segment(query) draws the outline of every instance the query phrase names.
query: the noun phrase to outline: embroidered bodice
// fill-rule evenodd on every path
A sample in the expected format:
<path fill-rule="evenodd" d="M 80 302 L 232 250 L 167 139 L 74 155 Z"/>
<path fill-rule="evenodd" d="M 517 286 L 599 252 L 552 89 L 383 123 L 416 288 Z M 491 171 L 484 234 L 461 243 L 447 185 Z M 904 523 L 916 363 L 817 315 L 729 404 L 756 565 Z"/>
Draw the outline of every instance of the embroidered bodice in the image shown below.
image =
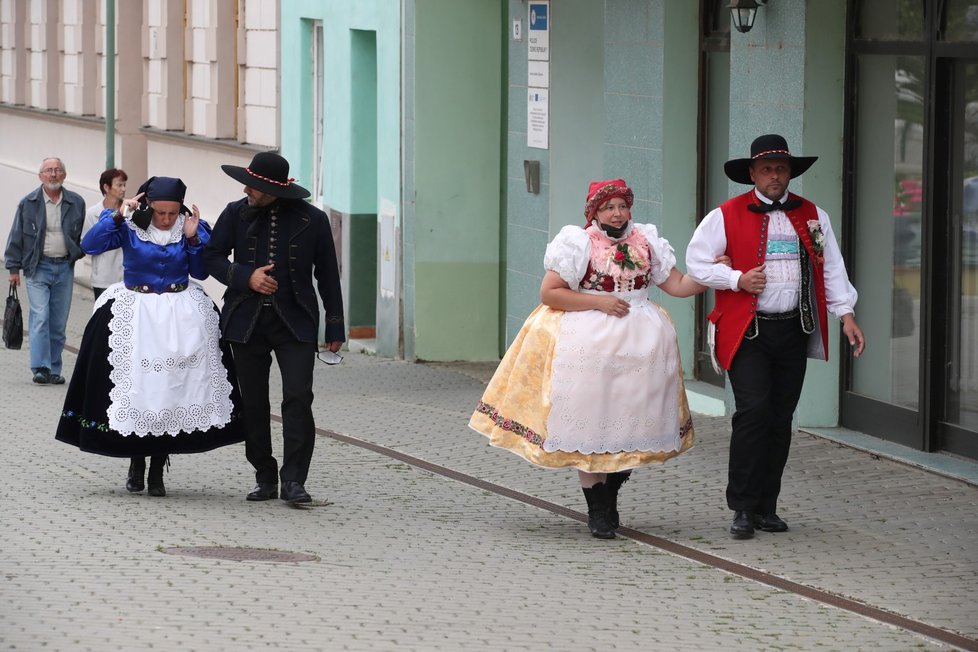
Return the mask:
<path fill-rule="evenodd" d="M 633 222 L 622 238 L 612 239 L 595 224 L 585 229 L 575 226 L 565 226 L 548 246 L 544 263 L 546 269 L 557 273 L 573 289 L 588 292 L 604 292 L 627 293 L 665 282 L 676 262 L 674 250 L 667 240 L 658 236 L 656 226 L 649 224 L 638 224 Z"/>
<path fill-rule="evenodd" d="M 82 241 L 82 249 L 89 254 L 100 254 L 113 249 L 121 248 L 123 252 L 124 282 L 128 287 L 147 286 L 157 291 L 167 286 L 187 283 L 189 276 L 202 280 L 207 277 L 202 257 L 203 248 L 210 238 L 210 228 L 202 219 L 199 223 L 197 234 L 201 242 L 192 246 L 183 236 L 183 216 L 178 217 L 170 231 L 170 236 L 166 244 L 157 244 L 147 231 L 137 227 L 130 219 L 117 224 L 112 217 L 113 210 L 106 210 L 101 215 L 98 222 L 87 232 Z"/>

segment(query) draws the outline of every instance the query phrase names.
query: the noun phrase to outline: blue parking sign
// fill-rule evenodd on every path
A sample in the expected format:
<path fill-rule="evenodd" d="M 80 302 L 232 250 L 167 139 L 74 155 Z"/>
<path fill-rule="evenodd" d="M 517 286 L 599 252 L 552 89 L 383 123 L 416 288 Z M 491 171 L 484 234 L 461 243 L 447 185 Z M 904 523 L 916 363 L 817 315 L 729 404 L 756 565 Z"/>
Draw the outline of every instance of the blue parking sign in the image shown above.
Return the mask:
<path fill-rule="evenodd" d="M 544 4 L 531 4 L 530 9 L 530 20 L 529 29 L 534 30 L 547 30 L 548 14 L 548 5 Z"/>

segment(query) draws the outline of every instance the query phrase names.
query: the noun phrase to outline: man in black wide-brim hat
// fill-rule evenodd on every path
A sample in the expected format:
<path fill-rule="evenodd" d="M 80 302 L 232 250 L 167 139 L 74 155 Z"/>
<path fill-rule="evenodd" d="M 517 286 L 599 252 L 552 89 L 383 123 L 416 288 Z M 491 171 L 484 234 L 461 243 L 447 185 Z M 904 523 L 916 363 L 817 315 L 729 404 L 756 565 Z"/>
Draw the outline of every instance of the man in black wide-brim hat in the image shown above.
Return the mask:
<path fill-rule="evenodd" d="M 735 400 L 726 493 L 728 507 L 735 512 L 730 531 L 735 538 L 752 538 L 755 528 L 768 532 L 785 532 L 789 527 L 777 514 L 777 503 L 790 445 L 792 417 L 801 394 L 808 357 L 828 359 L 828 312 L 842 321 L 843 332 L 858 358 L 866 343 L 852 312 L 858 296 L 850 281 L 827 214 L 813 203 L 787 191 L 789 179 L 800 176 L 816 161 L 816 157 L 793 157 L 783 136 L 770 133 L 753 140 L 750 158 L 728 160 L 724 168 L 731 181 L 754 186 L 748 192 L 730 199 L 709 213 L 698 226 L 687 249 L 686 260 L 689 275 L 715 290 L 715 309 L 708 317 L 714 363 L 727 370 Z M 730 256 L 731 266 L 714 263 L 720 255 Z"/>
<path fill-rule="evenodd" d="M 319 304 L 313 284 L 314 280 L 326 314 L 323 340 L 330 351 L 337 352 L 345 339 L 342 296 L 336 255 L 328 215 L 303 200 L 310 194 L 290 178 L 288 161 L 276 153 L 264 152 L 256 154 L 248 167 L 222 165 L 224 172 L 244 185 L 245 198 L 228 204 L 218 219 L 205 252 L 208 273 L 227 286 L 222 313 L 222 331 L 233 352 L 247 425 L 246 456 L 256 471 L 257 487 L 246 496 L 248 501 L 264 501 L 278 497 L 292 504 L 312 501 L 305 487 L 315 441 L 312 386 L 319 334 Z M 273 351 L 280 369 L 283 385 L 282 412 L 284 447 L 281 469 L 272 454 L 270 425 L 269 372 Z"/>

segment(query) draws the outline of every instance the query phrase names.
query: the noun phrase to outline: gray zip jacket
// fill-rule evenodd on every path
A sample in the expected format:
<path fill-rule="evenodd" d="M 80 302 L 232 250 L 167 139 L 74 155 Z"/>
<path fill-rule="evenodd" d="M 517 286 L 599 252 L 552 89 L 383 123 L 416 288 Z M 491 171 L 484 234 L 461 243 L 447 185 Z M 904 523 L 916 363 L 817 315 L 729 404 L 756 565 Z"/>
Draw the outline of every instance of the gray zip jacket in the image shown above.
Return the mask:
<path fill-rule="evenodd" d="M 18 204 L 4 254 L 6 270 L 11 273 L 19 273 L 22 269 L 25 276 L 29 277 L 33 275 L 43 250 L 46 231 L 46 215 L 44 190 L 40 185 L 36 190 L 25 196 Z M 80 243 L 85 214 L 85 202 L 80 195 L 62 187 L 61 216 L 61 223 L 70 262 L 73 263 L 84 256 Z"/>

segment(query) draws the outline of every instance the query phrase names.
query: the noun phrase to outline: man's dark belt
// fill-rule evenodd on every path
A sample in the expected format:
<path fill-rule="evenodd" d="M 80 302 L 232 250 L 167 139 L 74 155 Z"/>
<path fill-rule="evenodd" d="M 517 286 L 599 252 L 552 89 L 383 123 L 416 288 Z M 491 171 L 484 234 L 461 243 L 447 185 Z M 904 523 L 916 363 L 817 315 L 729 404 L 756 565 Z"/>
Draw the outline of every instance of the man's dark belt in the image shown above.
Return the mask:
<path fill-rule="evenodd" d="M 756 315 L 758 319 L 775 321 L 776 320 L 782 320 L 795 319 L 799 317 L 800 313 L 799 309 L 795 309 L 787 312 L 775 313 L 757 312 Z"/>
<path fill-rule="evenodd" d="M 41 257 L 42 259 L 54 262 L 70 262 L 70 256 L 54 257 L 47 256 L 42 254 Z"/>
<path fill-rule="evenodd" d="M 189 285 L 188 281 L 180 283 L 172 283 L 160 288 L 155 288 L 149 285 L 126 285 L 126 288 L 133 292 L 151 294 L 174 293 L 181 292 L 187 289 Z"/>

